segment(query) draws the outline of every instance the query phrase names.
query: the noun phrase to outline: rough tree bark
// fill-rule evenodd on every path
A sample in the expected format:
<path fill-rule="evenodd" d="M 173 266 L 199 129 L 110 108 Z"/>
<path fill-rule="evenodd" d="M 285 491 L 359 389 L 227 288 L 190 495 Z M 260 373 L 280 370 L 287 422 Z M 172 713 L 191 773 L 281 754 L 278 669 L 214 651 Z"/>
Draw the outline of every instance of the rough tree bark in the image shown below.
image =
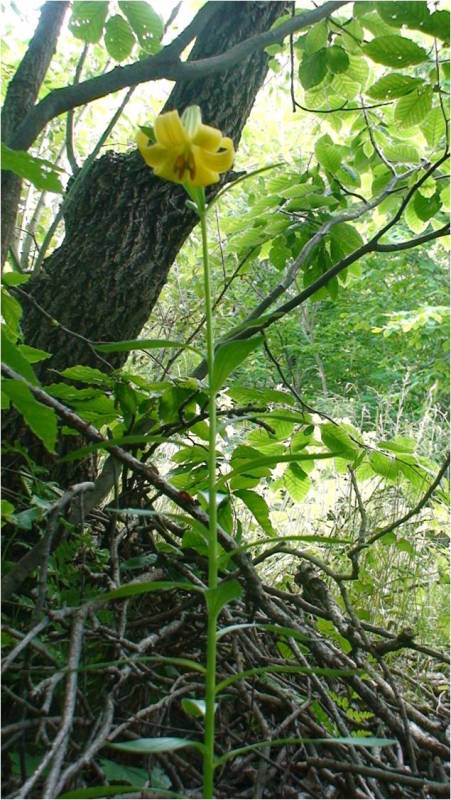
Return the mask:
<path fill-rule="evenodd" d="M 37 28 L 24 57 L 8 87 L 2 112 L 2 141 L 11 147 L 14 143 L 14 132 L 22 120 L 35 103 L 43 80 L 46 74 L 55 51 L 60 29 L 69 4 L 68 0 L 62 0 L 62 3 L 46 2 L 43 7 Z M 16 211 L 21 189 L 21 180 L 11 172 L 2 172 L 2 228 L 1 261 L 3 265 L 8 247 L 13 238 Z"/>
<path fill-rule="evenodd" d="M 66 231 L 63 243 L 46 261 L 42 272 L 27 284 L 27 290 L 49 314 L 67 328 L 89 339 L 106 341 L 136 338 L 147 320 L 165 282 L 174 258 L 196 222 L 193 212 L 186 208 L 184 190 L 153 177 L 137 152 L 124 155 L 110 152 L 94 163 L 69 198 L 65 215 Z M 236 146 L 267 71 L 267 56 L 261 51 L 226 72 L 206 79 L 176 85 L 164 109 L 183 109 L 194 102 L 201 106 L 204 119 L 232 137 Z M 249 36 L 268 29 L 285 7 L 284 2 L 218 2 L 214 16 L 198 37 L 189 58 L 198 59 L 220 53 Z M 33 303 L 25 301 L 24 331 L 26 342 L 54 354 L 45 364 L 45 368 L 61 369 L 77 362 L 99 367 L 95 354 L 81 339 L 74 338 L 50 323 Z M 109 360 L 116 368 L 124 361 L 124 354 L 115 354 Z"/>

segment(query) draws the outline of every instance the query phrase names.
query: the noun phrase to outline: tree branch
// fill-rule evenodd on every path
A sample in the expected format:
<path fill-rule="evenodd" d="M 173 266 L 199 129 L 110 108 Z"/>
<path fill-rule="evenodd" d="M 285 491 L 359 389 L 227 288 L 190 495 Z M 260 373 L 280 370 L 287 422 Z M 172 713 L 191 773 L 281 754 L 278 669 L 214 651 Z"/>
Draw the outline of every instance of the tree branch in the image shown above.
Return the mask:
<path fill-rule="evenodd" d="M 179 57 L 180 53 L 205 24 L 206 18 L 212 11 L 211 6 L 215 7 L 216 3 L 207 4 L 180 36 L 156 55 L 124 67 L 117 67 L 104 75 L 70 86 L 50 92 L 27 116 L 17 129 L 14 138 L 14 149 L 28 150 L 40 132 L 51 119 L 80 105 L 85 104 L 126 87 L 135 86 L 146 81 L 166 79 L 173 81 L 187 81 L 198 80 L 218 72 L 224 72 L 247 58 L 255 52 L 279 41 L 290 34 L 309 26 L 326 17 L 345 4 L 349 0 L 331 0 L 320 7 L 293 18 L 277 28 L 265 32 L 246 39 L 223 53 L 197 61 L 182 62 Z"/>

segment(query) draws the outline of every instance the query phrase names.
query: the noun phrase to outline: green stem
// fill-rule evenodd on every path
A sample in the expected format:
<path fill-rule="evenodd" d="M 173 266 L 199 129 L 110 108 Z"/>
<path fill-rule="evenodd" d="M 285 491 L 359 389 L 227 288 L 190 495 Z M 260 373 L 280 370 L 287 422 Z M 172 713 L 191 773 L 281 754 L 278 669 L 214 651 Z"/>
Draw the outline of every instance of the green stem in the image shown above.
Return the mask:
<path fill-rule="evenodd" d="M 203 195 L 202 202 L 197 202 L 201 225 L 204 275 L 204 289 L 207 343 L 207 357 L 209 384 L 209 447 L 208 462 L 209 484 L 209 536 L 208 559 L 208 586 L 211 593 L 217 588 L 218 580 L 217 555 L 217 514 L 216 491 L 216 394 L 213 389 L 214 349 L 214 324 L 212 303 L 211 280 L 208 256 L 207 226 L 205 200 Z M 215 744 L 215 707 L 216 685 L 216 630 L 217 614 L 212 612 L 207 606 L 208 615 L 207 636 L 207 654 L 205 700 L 206 704 L 205 718 L 203 798 L 213 798 L 214 794 Z"/>

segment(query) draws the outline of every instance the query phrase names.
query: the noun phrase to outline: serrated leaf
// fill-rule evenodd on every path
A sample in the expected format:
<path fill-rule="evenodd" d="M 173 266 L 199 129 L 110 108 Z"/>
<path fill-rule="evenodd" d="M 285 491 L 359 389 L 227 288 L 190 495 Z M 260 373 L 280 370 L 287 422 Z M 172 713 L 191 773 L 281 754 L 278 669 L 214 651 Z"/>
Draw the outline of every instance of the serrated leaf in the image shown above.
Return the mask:
<path fill-rule="evenodd" d="M 326 48 L 322 48 L 310 55 L 305 55 L 299 67 L 299 77 L 302 85 L 305 90 L 308 90 L 322 82 L 327 73 L 327 52 Z"/>
<path fill-rule="evenodd" d="M 429 147 L 436 148 L 439 144 L 446 134 L 446 126 L 442 110 L 440 107 L 434 107 L 427 115 L 422 122 L 421 129 L 425 137 Z"/>
<path fill-rule="evenodd" d="M 135 37 L 126 19 L 118 14 L 109 18 L 106 24 L 104 36 L 105 44 L 107 50 L 114 60 L 120 62 L 126 59 L 130 54 L 135 43 Z"/>
<path fill-rule="evenodd" d="M 414 439 L 406 437 L 397 436 L 392 439 L 388 440 L 380 440 L 377 444 L 377 446 L 383 449 L 387 449 L 394 452 L 399 453 L 414 453 L 416 449 L 416 443 Z"/>
<path fill-rule="evenodd" d="M 328 37 L 328 27 L 327 20 L 322 20 L 310 28 L 303 40 L 303 46 L 304 52 L 308 55 L 312 54 L 326 46 Z"/>
<path fill-rule="evenodd" d="M 253 515 L 258 523 L 269 536 L 275 536 L 276 534 L 271 522 L 269 514 L 269 509 L 267 504 L 263 497 L 255 492 L 245 489 L 241 489 L 234 493 L 246 506 Z"/>
<path fill-rule="evenodd" d="M 164 27 L 161 18 L 148 3 L 143 0 L 119 0 L 119 7 L 126 17 L 131 27 L 136 35 L 141 46 L 148 53 L 155 54 L 160 48 L 160 40 L 164 31 Z"/>
<path fill-rule="evenodd" d="M 12 403 L 22 416 L 27 424 L 36 436 L 41 440 L 48 451 L 52 453 L 55 452 L 55 446 L 57 435 L 57 418 L 54 411 L 36 400 L 26 385 L 20 381 L 7 379 L 2 381 L 2 389 L 9 398 Z"/>
<path fill-rule="evenodd" d="M 70 380 L 71 380 L 83 383 L 94 384 L 107 387 L 113 387 L 113 380 L 105 373 L 97 369 L 80 365 L 75 365 L 77 366 L 67 368 L 59 373 Z"/>
<path fill-rule="evenodd" d="M 307 495 L 311 486 L 311 482 L 309 478 L 299 465 L 295 463 L 288 464 L 288 466 L 283 475 L 283 482 L 291 498 L 296 502 L 301 502 Z"/>
<path fill-rule="evenodd" d="M 384 152 L 386 159 L 393 163 L 417 163 L 419 159 L 419 154 L 416 148 L 412 145 L 405 143 L 387 145 L 384 150 Z"/>
<path fill-rule="evenodd" d="M 144 785 L 148 780 L 148 774 L 147 770 L 140 768 L 122 764 L 118 764 L 107 759 L 100 759 L 100 764 L 107 780 L 113 782 L 127 781 L 131 784 L 144 786 Z"/>
<path fill-rule="evenodd" d="M 1 333 L 1 345 L 2 361 L 12 369 L 21 375 L 33 385 L 38 385 L 38 380 L 29 362 L 20 351 L 18 346 L 8 337 L 3 327 Z"/>
<path fill-rule="evenodd" d="M 362 246 L 363 240 L 359 232 L 351 224 L 342 222 L 335 225 L 331 228 L 329 236 L 331 241 L 330 248 L 331 256 L 334 263 L 338 262 L 348 254 L 357 250 Z"/>
<path fill-rule="evenodd" d="M 327 135 L 320 138 L 315 145 L 315 154 L 318 161 L 325 169 L 333 174 L 337 172 L 341 165 L 346 149 L 346 148 L 334 144 L 328 135 Z"/>
<path fill-rule="evenodd" d="M 433 91 L 432 87 L 419 87 L 407 95 L 400 98 L 396 104 L 394 117 L 395 121 L 407 127 L 419 124 L 431 110 L 432 104 Z"/>
<path fill-rule="evenodd" d="M 434 11 L 424 22 L 421 26 L 422 31 L 447 43 L 450 41 L 450 14 L 449 10 L 443 9 Z"/>
<path fill-rule="evenodd" d="M 428 57 L 427 52 L 421 47 L 411 40 L 397 35 L 383 36 L 377 37 L 363 46 L 363 50 L 367 56 L 377 63 L 392 67 L 403 67 L 420 63 L 426 61 Z"/>
<path fill-rule="evenodd" d="M 365 93 L 370 97 L 377 100 L 395 99 L 406 95 L 423 84 L 425 82 L 421 79 L 398 73 L 392 73 L 384 76 L 374 83 Z"/>
<path fill-rule="evenodd" d="M 18 346 L 21 353 L 26 359 L 30 363 L 36 363 L 51 357 L 51 354 L 47 352 L 31 346 L 24 344 L 19 344 Z"/>
<path fill-rule="evenodd" d="M 327 65 L 330 71 L 335 74 L 341 73 L 347 70 L 350 63 L 349 56 L 343 48 L 337 45 L 333 45 L 327 48 Z"/>
<path fill-rule="evenodd" d="M 358 448 L 349 435 L 341 426 L 330 423 L 324 423 L 321 427 L 320 431 L 322 441 L 332 452 L 341 457 L 354 459 L 358 453 Z"/>
<path fill-rule="evenodd" d="M 399 472 L 399 467 L 398 463 L 395 459 L 376 451 L 369 453 L 369 460 L 372 467 L 376 473 L 390 480 L 395 480 Z"/>
<path fill-rule="evenodd" d="M 197 741 L 175 737 L 158 737 L 156 738 L 144 738 L 123 742 L 107 742 L 106 745 L 114 749 L 124 752 L 149 754 L 153 753 L 170 752 L 188 747 L 194 747 L 202 752 L 203 744 Z"/>
<path fill-rule="evenodd" d="M 430 15 L 427 7 L 427 3 L 420 0 L 402 0 L 402 2 L 391 2 L 384 0 L 384 2 L 377 2 L 376 5 L 377 10 L 383 21 L 390 26 L 399 28 L 405 25 L 410 28 L 416 29 L 421 28 Z"/>
<path fill-rule="evenodd" d="M 85 2 L 82 0 L 75 0 L 72 6 L 72 13 L 69 22 L 69 29 L 76 38 L 88 43 L 95 43 L 100 40 L 108 10 L 108 3 L 103 0 L 90 0 L 90 2 Z"/>
<path fill-rule="evenodd" d="M 227 378 L 237 366 L 241 365 L 250 353 L 262 343 L 263 337 L 257 336 L 246 340 L 233 341 L 219 346 L 215 354 L 211 389 L 215 394 L 223 386 Z"/>
<path fill-rule="evenodd" d="M 11 171 L 17 175 L 30 181 L 36 188 L 51 192 L 62 193 L 63 189 L 57 173 L 62 171 L 49 161 L 42 159 L 20 150 L 13 150 L 3 143 L 1 143 L 1 154 L 2 170 Z"/>

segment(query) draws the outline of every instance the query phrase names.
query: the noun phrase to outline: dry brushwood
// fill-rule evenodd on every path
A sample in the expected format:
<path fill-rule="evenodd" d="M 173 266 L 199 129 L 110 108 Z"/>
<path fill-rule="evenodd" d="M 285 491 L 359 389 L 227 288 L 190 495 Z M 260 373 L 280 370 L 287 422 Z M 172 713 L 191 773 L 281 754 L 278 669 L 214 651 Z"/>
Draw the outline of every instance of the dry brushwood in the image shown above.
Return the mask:
<path fill-rule="evenodd" d="M 217 718 L 217 755 L 264 740 L 269 743 L 257 751 L 250 748 L 216 770 L 217 798 L 387 798 L 446 797 L 450 792 L 446 777 L 448 704 L 443 693 L 417 681 L 413 690 L 407 677 L 433 670 L 440 676 L 445 656 L 417 645 L 411 630 L 393 634 L 358 621 L 348 600 L 343 580 L 336 575 L 345 610 L 334 599 L 326 573 L 286 546 L 282 551 L 298 555 L 296 581 L 302 591 L 292 593 L 261 584 L 255 563 L 278 556 L 277 546 L 250 560 L 245 580 L 238 564 L 235 574 L 248 592 L 223 610 L 218 626 L 243 625 L 219 639 L 218 681 L 226 681 L 244 670 L 248 675 L 227 685 L 220 697 Z M 2 796 L 52 798 L 76 788 L 107 784 L 104 758 L 120 765 L 148 770 L 149 788 L 162 773 L 172 792 L 184 797 L 201 797 L 202 768 L 198 752 L 185 748 L 175 753 L 128 757 L 109 749 L 108 743 L 144 737 L 175 736 L 201 740 L 202 722 L 184 713 L 183 698 L 203 698 L 203 675 L 178 658 L 204 663 L 206 621 L 202 596 L 178 590 L 115 601 L 107 607 L 85 597 L 77 606 L 54 610 L 50 593 L 39 583 L 40 619 L 33 614 L 27 635 L 10 625 L 3 629 L 15 643 L 3 662 L 3 681 L 6 698 L 3 721 L 4 772 Z M 106 508 L 84 521 L 110 546 L 110 570 L 94 574 L 81 554 L 74 555 L 80 569 L 98 590 L 116 588 L 131 579 L 120 567 L 125 558 L 153 555 L 149 568 L 134 581 L 177 580 L 204 585 L 206 564 L 198 552 L 179 549 L 183 528 L 162 513 L 149 518 L 118 517 Z M 389 738 L 394 743 L 378 748 L 311 741 L 359 735 Z M 321 618 L 331 621 L 338 635 L 346 637 L 353 649 L 346 655 L 334 640 L 320 634 L 315 622 Z M 161 783 L 159 789 L 143 788 L 141 797 L 165 797 Z M 143 477 L 139 475 L 134 487 L 135 497 L 147 495 Z M 405 680 L 395 667 L 401 650 Z M 34 769 L 25 771 L 26 757 L 35 756 Z M 274 625 L 289 627 L 293 634 L 274 631 Z M 277 741 L 293 738 L 310 740 L 302 744 Z M 249 594 L 249 574 L 255 583 Z"/>

